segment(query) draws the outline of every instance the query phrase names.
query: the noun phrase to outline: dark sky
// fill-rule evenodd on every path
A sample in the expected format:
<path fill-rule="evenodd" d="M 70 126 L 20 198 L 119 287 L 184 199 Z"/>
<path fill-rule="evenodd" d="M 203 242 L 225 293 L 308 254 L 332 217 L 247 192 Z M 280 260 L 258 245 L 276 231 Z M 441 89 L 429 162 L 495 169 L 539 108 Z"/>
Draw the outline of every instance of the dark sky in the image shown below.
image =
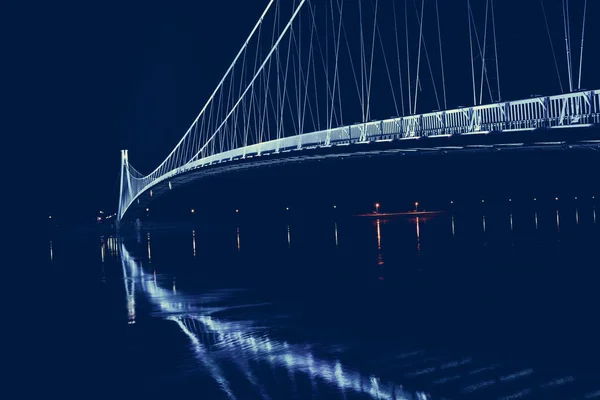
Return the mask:
<path fill-rule="evenodd" d="M 206 100 L 265 6 L 266 1 L 212 1 L 166 2 L 110 1 L 99 2 L 53 2 L 11 4 L 7 30 L 9 50 L 17 62 L 12 65 L 8 82 L 15 111 L 11 125 L 32 149 L 43 168 L 36 189 L 49 213 L 60 215 L 94 216 L 98 209 L 116 211 L 117 202 L 120 149 L 129 149 L 136 167 L 142 171 L 150 171 L 163 159 L 183 134 Z"/>
<path fill-rule="evenodd" d="M 7 78 L 13 124 L 8 125 L 14 136 L 25 141 L 38 161 L 36 171 L 36 193 L 41 196 L 42 212 L 65 216 L 93 218 L 98 209 L 116 212 L 118 189 L 120 149 L 129 148 L 131 163 L 142 172 L 152 171 L 181 137 L 212 91 L 265 7 L 267 0 L 222 0 L 218 1 L 160 2 L 123 1 L 18 3 L 9 6 L 3 31 L 7 59 L 12 60 Z M 519 40 L 511 33 L 513 20 L 519 23 L 532 19 L 531 32 L 541 36 L 538 50 L 548 53 L 545 63 L 552 60 L 544 29 L 539 0 L 496 0 L 499 8 L 497 19 L 504 22 L 499 29 L 506 39 Z M 598 29 L 592 28 L 600 12 L 598 0 L 589 1 L 587 57 L 593 58 L 598 49 Z M 554 14 L 557 56 L 564 57 L 559 21 Z M 571 0 L 574 15 L 579 13 L 584 0 Z M 549 9 L 560 9 L 560 0 L 545 0 Z M 505 77 L 503 91 L 510 92 L 510 77 Z M 574 28 L 574 46 L 581 35 Z M 535 73 L 537 66 L 528 64 L 531 73 Z M 547 92 L 556 92 L 554 81 Z M 445 49 L 446 57 L 452 57 L 452 51 Z M 551 66 L 549 78 L 556 79 Z M 480 0 L 471 0 L 480 8 Z"/>

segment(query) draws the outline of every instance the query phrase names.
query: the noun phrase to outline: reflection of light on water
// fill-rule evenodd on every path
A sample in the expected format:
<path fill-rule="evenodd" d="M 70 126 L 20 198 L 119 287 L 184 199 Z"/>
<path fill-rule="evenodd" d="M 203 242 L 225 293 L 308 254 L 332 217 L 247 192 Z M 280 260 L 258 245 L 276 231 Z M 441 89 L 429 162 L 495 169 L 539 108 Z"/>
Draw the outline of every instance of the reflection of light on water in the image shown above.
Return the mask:
<path fill-rule="evenodd" d="M 420 256 L 420 222 L 419 217 L 416 217 L 416 227 L 417 245 L 417 255 Z"/>
<path fill-rule="evenodd" d="M 417 239 L 420 239 L 420 228 L 419 217 L 416 217 L 416 231 Z"/>
<path fill-rule="evenodd" d="M 229 359 L 236 360 L 245 359 L 252 362 L 260 361 L 267 362 L 273 367 L 281 367 L 287 369 L 290 380 L 296 373 L 305 373 L 310 377 L 311 381 L 318 378 L 330 384 L 337 386 L 345 397 L 345 392 L 352 391 L 366 394 L 375 399 L 389 399 L 410 398 L 408 393 L 400 386 L 392 383 L 382 383 L 379 377 L 373 376 L 366 377 L 343 366 L 339 360 L 334 361 L 318 359 L 302 345 L 296 345 L 272 340 L 265 335 L 254 334 L 251 327 L 238 323 L 223 321 L 207 316 L 190 315 L 186 317 L 176 316 L 170 316 L 169 319 L 175 321 L 193 343 L 201 362 L 208 367 L 213 377 L 230 398 L 234 396 L 214 359 L 221 358 L 222 353 L 214 357 L 202 341 L 209 332 L 215 343 L 210 342 L 218 351 L 231 353 Z M 418 392 L 418 398 L 427 399 L 424 394 Z M 238 363 L 244 366 L 249 369 L 250 363 Z"/>
<path fill-rule="evenodd" d="M 238 226 L 236 230 L 237 244 L 237 250 L 240 251 L 240 233 L 239 228 Z M 289 231 L 288 233 L 288 243 L 289 241 Z"/>
<path fill-rule="evenodd" d="M 176 288 L 176 284 L 175 277 L 173 279 L 173 287 L 172 285 L 173 294 L 177 294 Z"/>
<path fill-rule="evenodd" d="M 117 255 L 118 253 L 118 247 L 116 242 L 116 238 L 109 236 L 106 241 L 105 246 L 108 251 L 108 254 L 113 257 Z M 105 256 L 106 254 L 106 249 L 105 251 Z"/>
<path fill-rule="evenodd" d="M 483 232 L 486 232 L 486 222 L 485 215 L 483 215 L 482 218 Z"/>
<path fill-rule="evenodd" d="M 538 229 L 538 219 L 537 212 L 534 213 L 535 221 L 535 228 Z"/>
<path fill-rule="evenodd" d="M 454 237 L 455 235 L 455 225 L 454 216 L 452 216 L 451 221 L 452 236 Z"/>
<path fill-rule="evenodd" d="M 151 263 L 151 253 L 150 238 L 150 234 L 148 231 L 147 236 L 147 247 L 148 259 Z"/>
<path fill-rule="evenodd" d="M 52 240 L 50 240 L 50 245 L 49 243 L 50 249 L 50 260 L 53 261 L 53 249 Z"/>
<path fill-rule="evenodd" d="M 127 299 L 128 319 L 128 324 L 134 324 L 135 322 L 135 315 L 136 317 L 135 308 L 135 303 L 134 294 L 130 294 L 132 295 L 127 295 Z"/>
<path fill-rule="evenodd" d="M 308 375 L 312 381 L 318 379 L 338 387 L 344 397 L 346 392 L 364 393 L 375 399 L 389 400 L 404 398 L 414 398 L 414 394 L 405 391 L 403 387 L 390 382 L 385 383 L 375 376 L 365 376 L 346 367 L 338 360 L 317 359 L 304 344 L 290 344 L 271 339 L 264 331 L 257 331 L 251 321 L 231 321 L 216 319 L 209 315 L 192 313 L 198 309 L 181 295 L 164 289 L 156 285 L 156 273 L 154 272 L 153 285 L 144 275 L 141 267 L 122 244 L 121 248 L 123 269 L 126 286 L 129 318 L 129 323 L 135 323 L 135 304 L 133 296 L 134 278 L 137 278 L 141 288 L 151 301 L 164 312 L 170 314 L 165 318 L 175 322 L 192 343 L 196 356 L 227 396 L 232 399 L 236 397 L 218 362 L 225 358 L 237 364 L 251 384 L 263 393 L 263 398 L 269 398 L 258 384 L 250 368 L 260 361 L 275 367 L 286 368 L 290 377 L 301 372 Z M 423 392 L 417 392 L 416 397 L 420 399 L 428 398 Z M 132 285 L 129 289 L 128 282 Z"/>
<path fill-rule="evenodd" d="M 556 219 L 557 227 L 557 231 L 560 231 L 560 225 L 559 212 L 557 209 L 556 214 Z"/>
<path fill-rule="evenodd" d="M 130 256 L 125 247 L 121 244 L 122 262 L 126 286 L 129 323 L 135 323 L 135 305 L 133 289 L 141 290 L 154 306 L 167 315 L 166 319 L 174 322 L 189 339 L 196 358 L 229 398 L 246 398 L 247 392 L 236 393 L 235 387 L 231 386 L 224 371 L 229 371 L 227 363 L 233 363 L 247 380 L 248 384 L 260 393 L 260 398 L 271 398 L 253 371 L 267 363 L 272 369 L 281 368 L 287 370 L 291 385 L 295 385 L 299 374 L 305 374 L 312 384 L 315 397 L 319 396 L 317 380 L 338 388 L 344 398 L 353 394 L 363 394 L 375 399 L 430 399 L 423 392 L 409 393 L 401 386 L 389 381 L 382 381 L 378 376 L 364 375 L 350 369 L 338 360 L 326 357 L 322 358 L 316 357 L 305 343 L 297 344 L 274 340 L 266 329 L 257 327 L 254 322 L 241 320 L 230 321 L 212 317 L 210 313 L 225 309 L 218 306 L 206 307 L 204 298 L 193 298 L 156 286 L 156 273 L 152 278 L 144 275 L 141 265 Z M 491 379 L 483 379 L 478 382 L 471 379 L 485 371 L 495 369 L 495 364 L 483 368 L 473 369 L 461 375 L 468 377 L 468 386 L 460 385 L 462 393 L 479 393 L 489 386 L 497 386 L 525 378 L 533 373 L 532 369 L 519 370 L 509 374 L 498 375 Z M 444 371 L 445 375 L 434 381 L 435 385 L 460 379 L 461 374 L 455 368 L 471 364 L 471 358 L 461 358 L 433 367 L 422 369 L 405 376 L 420 376 Z M 545 390 L 572 382 L 574 378 L 569 376 L 538 385 Z M 423 353 L 419 350 L 396 357 L 399 359 Z M 516 394 L 506 398 L 517 398 L 522 396 Z M 234 307 L 259 306 L 255 304 Z M 209 302 L 214 302 L 213 297 L 209 296 Z M 436 360 L 427 358 L 420 361 Z"/>
<path fill-rule="evenodd" d="M 103 264 L 105 260 L 105 243 L 103 240 L 101 243 L 101 260 Z"/>
<path fill-rule="evenodd" d="M 290 227 L 289 223 L 287 226 L 287 236 L 288 248 L 292 247 L 291 246 L 290 228 Z"/>
<path fill-rule="evenodd" d="M 549 388 L 559 386 L 561 386 L 565 384 L 573 382 L 576 379 L 572 376 L 564 376 L 566 377 L 559 378 L 552 381 L 546 382 L 541 384 L 540 387 L 543 388 Z"/>
<path fill-rule="evenodd" d="M 334 223 L 334 228 L 335 244 L 337 248 L 338 246 L 338 228 L 337 223 Z"/>
<path fill-rule="evenodd" d="M 378 218 L 376 221 L 377 244 L 378 251 L 377 260 L 377 266 L 382 268 L 378 270 L 378 279 L 383 282 L 384 278 L 382 275 L 383 273 L 383 267 L 384 263 L 383 256 L 381 250 L 381 240 L 380 221 Z"/>
<path fill-rule="evenodd" d="M 193 243 L 193 253 L 194 259 L 196 256 L 196 243 L 195 230 L 192 231 L 193 240 L 192 245 Z"/>
<path fill-rule="evenodd" d="M 124 278 L 124 282 L 127 302 L 128 320 L 128 324 L 134 324 L 135 322 L 136 311 L 135 308 L 135 282 L 134 277 L 141 275 L 143 276 L 143 272 L 141 268 L 132 268 L 129 264 L 134 262 L 132 259 L 130 263 L 128 263 L 122 260 L 122 266 Z M 130 268 L 127 268 L 128 265 Z M 129 269 L 129 272 L 126 270 Z"/>
<path fill-rule="evenodd" d="M 513 216 L 511 212 L 510 214 L 510 228 L 512 232 L 513 229 Z"/>
<path fill-rule="evenodd" d="M 593 211 L 593 220 L 595 224 L 596 222 L 596 211 L 594 206 Z"/>
<path fill-rule="evenodd" d="M 576 219 L 576 223 L 578 226 L 579 222 L 579 218 L 578 209 L 576 208 L 575 213 Z"/>
<path fill-rule="evenodd" d="M 229 383 L 226 379 L 218 366 L 210 356 L 200 340 L 196 337 L 180 319 L 176 318 L 169 318 L 176 322 L 184 333 L 189 337 L 193 344 L 198 357 L 208 370 L 213 378 L 219 385 L 222 390 L 227 394 L 230 399 L 236 399 L 229 387 Z"/>

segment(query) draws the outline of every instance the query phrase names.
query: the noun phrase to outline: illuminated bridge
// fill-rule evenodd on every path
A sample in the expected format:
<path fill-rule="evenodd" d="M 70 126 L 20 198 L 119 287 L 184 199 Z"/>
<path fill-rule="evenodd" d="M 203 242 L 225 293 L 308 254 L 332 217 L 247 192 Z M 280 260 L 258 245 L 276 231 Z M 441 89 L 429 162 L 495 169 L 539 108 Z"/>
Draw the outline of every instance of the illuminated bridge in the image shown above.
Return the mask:
<path fill-rule="evenodd" d="M 495 10 L 510 3 L 495 4 L 494 0 L 475 2 L 464 0 L 464 30 L 444 30 L 439 16 L 448 14 L 442 8 L 457 6 L 422 0 L 400 2 L 380 0 L 351 2 L 339 0 L 305 0 L 284 2 L 271 0 L 208 100 L 185 134 L 161 164 L 146 176 L 131 166 L 127 150 L 122 150 L 119 209 L 117 217 L 120 221 L 132 206 L 142 206 L 178 186 L 209 175 L 246 168 L 312 159 L 387 154 L 421 154 L 434 152 L 498 150 L 524 148 L 600 148 L 600 90 L 581 90 L 586 19 L 596 5 L 582 1 L 581 42 L 578 57 L 571 47 L 571 18 L 568 0 L 563 0 L 562 14 L 566 61 L 556 52 L 544 0 L 540 4 L 555 63 L 545 67 L 555 71 L 563 93 L 508 101 L 502 100 Z M 448 107 L 451 83 L 466 77 L 468 81 L 459 92 L 472 92 L 472 106 Z M 371 117 L 386 110 L 397 115 L 384 120 Z M 445 43 L 451 44 L 452 57 L 444 57 Z M 466 59 L 456 55 L 459 44 L 465 50 Z M 566 77 L 558 65 L 566 64 Z M 437 111 L 417 113 L 424 108 Z M 358 121 L 348 124 L 349 116 Z"/>

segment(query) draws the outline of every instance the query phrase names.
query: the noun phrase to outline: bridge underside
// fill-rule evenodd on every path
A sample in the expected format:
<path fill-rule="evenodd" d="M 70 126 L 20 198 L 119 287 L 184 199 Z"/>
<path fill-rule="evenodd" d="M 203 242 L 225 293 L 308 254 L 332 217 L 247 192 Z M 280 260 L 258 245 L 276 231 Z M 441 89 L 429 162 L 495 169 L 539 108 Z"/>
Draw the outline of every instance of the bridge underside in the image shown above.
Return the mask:
<path fill-rule="evenodd" d="M 305 149 L 286 153 L 272 154 L 220 163 L 195 169 L 159 183 L 143 193 L 131 204 L 125 217 L 137 215 L 145 210 L 153 200 L 168 194 L 175 189 L 189 185 L 197 181 L 208 177 L 238 172 L 255 168 L 262 168 L 294 163 L 339 159 L 356 159 L 376 156 L 403 157 L 413 157 L 455 155 L 474 153 L 561 151 L 600 151 L 600 125 L 533 130 L 528 132 L 494 132 L 477 134 L 455 135 L 444 137 L 424 137 L 412 140 L 374 141 L 367 143 L 353 144 L 323 148 Z"/>

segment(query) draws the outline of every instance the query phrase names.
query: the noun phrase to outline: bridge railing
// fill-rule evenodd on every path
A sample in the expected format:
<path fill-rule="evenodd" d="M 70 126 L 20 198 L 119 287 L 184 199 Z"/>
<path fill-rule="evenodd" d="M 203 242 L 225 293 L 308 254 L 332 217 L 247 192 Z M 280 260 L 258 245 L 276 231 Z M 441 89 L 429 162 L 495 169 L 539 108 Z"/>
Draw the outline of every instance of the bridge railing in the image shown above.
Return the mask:
<path fill-rule="evenodd" d="M 172 177 L 191 170 L 219 163 L 271 154 L 288 152 L 306 149 L 394 139 L 404 139 L 515 130 L 530 130 L 540 128 L 550 128 L 600 123 L 600 90 L 596 90 L 541 97 L 469 107 L 362 123 L 282 138 L 249 145 L 222 152 L 185 163 L 166 164 L 150 175 L 143 177 L 133 169 L 129 171 L 129 165 L 124 165 L 126 177 L 125 187 L 121 194 L 122 214 L 144 192 L 151 189 L 155 185 Z"/>

